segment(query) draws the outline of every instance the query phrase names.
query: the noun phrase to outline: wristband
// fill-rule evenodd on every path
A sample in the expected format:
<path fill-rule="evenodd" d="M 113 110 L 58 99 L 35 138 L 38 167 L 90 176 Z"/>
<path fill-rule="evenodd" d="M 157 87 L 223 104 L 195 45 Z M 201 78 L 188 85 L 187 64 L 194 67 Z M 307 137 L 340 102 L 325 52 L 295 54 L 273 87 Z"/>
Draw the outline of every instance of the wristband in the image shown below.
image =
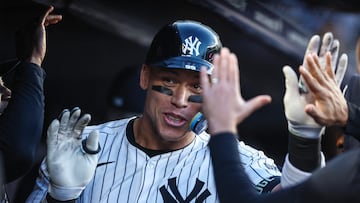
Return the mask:
<path fill-rule="evenodd" d="M 324 127 L 318 126 L 309 126 L 300 124 L 292 121 L 288 121 L 288 130 L 294 135 L 306 138 L 319 139 L 320 137 L 323 132 Z"/>
<path fill-rule="evenodd" d="M 303 171 L 299 169 L 292 165 L 290 161 L 289 162 L 288 153 L 286 156 L 284 165 L 282 169 L 281 181 L 281 185 L 283 189 L 284 188 L 292 186 L 304 181 L 310 177 L 312 173 Z M 326 165 L 325 160 L 323 153 L 321 153 L 321 168 L 325 166 Z"/>
<path fill-rule="evenodd" d="M 86 188 L 84 187 L 67 187 L 67 188 L 55 185 L 51 183 L 50 185 L 49 183 L 49 188 L 48 192 L 51 197 L 57 200 L 62 201 L 66 201 L 78 198 L 83 190 Z"/>

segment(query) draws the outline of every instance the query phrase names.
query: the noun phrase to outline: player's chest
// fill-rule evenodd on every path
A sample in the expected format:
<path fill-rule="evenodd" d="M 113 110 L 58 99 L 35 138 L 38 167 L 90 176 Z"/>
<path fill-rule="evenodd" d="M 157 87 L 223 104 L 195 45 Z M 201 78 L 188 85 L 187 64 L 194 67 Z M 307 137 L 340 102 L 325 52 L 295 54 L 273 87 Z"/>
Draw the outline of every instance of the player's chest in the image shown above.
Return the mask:
<path fill-rule="evenodd" d="M 98 167 L 96 171 L 94 182 L 98 185 L 102 185 L 103 195 L 112 196 L 114 195 L 126 202 L 194 202 L 198 198 L 197 202 L 213 202 L 217 199 L 216 194 L 215 184 L 213 176 L 213 171 L 209 154 L 204 150 L 190 155 L 175 153 L 170 155 L 158 156 L 151 158 L 142 157 L 140 154 L 136 155 L 129 155 L 125 160 L 124 157 L 116 162 Z M 108 198 L 104 196 L 100 199 Z"/>

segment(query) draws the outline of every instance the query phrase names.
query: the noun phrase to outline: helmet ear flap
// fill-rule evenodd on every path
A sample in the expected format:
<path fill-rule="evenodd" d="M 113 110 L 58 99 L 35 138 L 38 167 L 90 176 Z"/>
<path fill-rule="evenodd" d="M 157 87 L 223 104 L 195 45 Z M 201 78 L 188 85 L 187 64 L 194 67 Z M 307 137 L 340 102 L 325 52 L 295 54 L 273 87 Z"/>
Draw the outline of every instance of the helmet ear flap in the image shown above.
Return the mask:
<path fill-rule="evenodd" d="M 212 62 L 214 54 L 219 52 L 222 46 L 221 42 L 217 33 L 209 27 L 197 21 L 184 20 L 174 22 L 163 27 L 155 36 L 152 42 L 146 58 L 145 63 L 150 66 L 155 67 L 176 68 L 200 71 L 201 67 L 206 66 L 210 75 L 213 68 Z"/>

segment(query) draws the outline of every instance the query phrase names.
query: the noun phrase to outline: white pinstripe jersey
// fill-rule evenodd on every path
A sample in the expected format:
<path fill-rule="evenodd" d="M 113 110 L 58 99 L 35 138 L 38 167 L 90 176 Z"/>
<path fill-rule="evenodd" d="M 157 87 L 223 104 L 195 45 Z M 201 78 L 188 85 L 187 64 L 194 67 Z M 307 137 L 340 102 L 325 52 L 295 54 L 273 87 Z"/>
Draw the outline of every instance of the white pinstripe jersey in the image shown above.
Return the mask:
<path fill-rule="evenodd" d="M 132 145 L 128 140 L 126 134 L 127 125 L 130 119 L 122 119 L 124 120 L 113 121 L 95 126 L 88 126 L 84 131 L 84 136 L 87 136 L 93 129 L 99 129 L 99 141 L 102 149 L 99 155 L 99 159 L 94 178 L 87 186 L 76 202 L 90 203 L 111 202 L 109 203 L 122 202 L 127 202 L 131 203 L 140 202 L 162 203 L 175 202 L 192 202 L 196 203 L 205 202 L 219 202 L 219 198 L 216 192 L 215 182 L 213 174 L 213 169 L 209 150 L 207 146 L 209 139 L 209 135 L 204 133 L 196 137 L 191 144 L 182 149 L 150 157 L 141 150 Z M 255 184 L 272 177 L 281 175 L 273 160 L 268 158 L 260 151 L 245 145 L 243 142 L 239 142 L 240 155 L 245 169 L 251 180 Z M 48 181 L 45 162 L 43 162 L 34 190 L 29 197 L 27 202 L 39 202 L 46 197 Z"/>

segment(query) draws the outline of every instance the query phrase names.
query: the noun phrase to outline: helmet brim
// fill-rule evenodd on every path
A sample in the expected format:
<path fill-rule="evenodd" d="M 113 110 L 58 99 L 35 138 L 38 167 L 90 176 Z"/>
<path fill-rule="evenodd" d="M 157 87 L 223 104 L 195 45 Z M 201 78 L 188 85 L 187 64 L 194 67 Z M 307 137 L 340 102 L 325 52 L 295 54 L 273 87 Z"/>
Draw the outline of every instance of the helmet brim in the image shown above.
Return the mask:
<path fill-rule="evenodd" d="M 208 75 L 209 73 L 210 75 L 213 69 L 213 64 L 210 63 L 210 62 L 193 57 L 189 56 L 179 56 L 175 57 L 171 57 L 156 63 L 146 64 L 152 67 L 159 67 L 168 68 L 183 69 L 190 70 L 200 72 L 200 71 L 203 66 L 206 67 Z"/>

